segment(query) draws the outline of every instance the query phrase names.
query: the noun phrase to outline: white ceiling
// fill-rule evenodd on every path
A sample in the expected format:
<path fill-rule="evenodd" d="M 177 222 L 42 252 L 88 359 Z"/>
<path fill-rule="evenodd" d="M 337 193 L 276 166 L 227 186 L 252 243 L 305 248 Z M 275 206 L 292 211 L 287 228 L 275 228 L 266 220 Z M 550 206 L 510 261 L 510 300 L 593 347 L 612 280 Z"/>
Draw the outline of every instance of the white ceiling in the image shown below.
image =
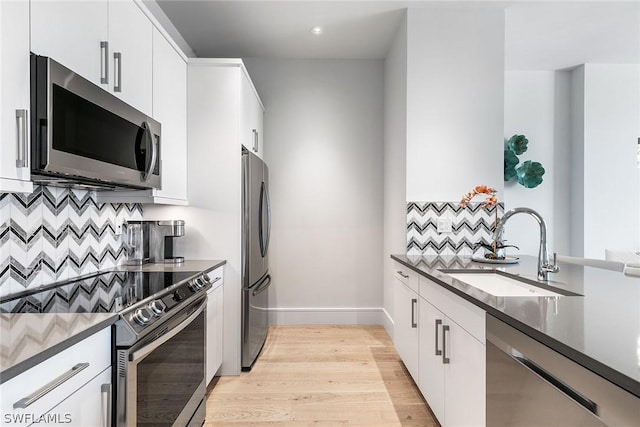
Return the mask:
<path fill-rule="evenodd" d="M 479 4 L 505 8 L 506 69 L 562 69 L 588 62 L 599 63 L 640 63 L 640 1 L 564 1 L 511 1 L 507 2 L 457 1 L 359 1 L 353 0 L 331 1 L 308 0 L 274 1 L 156 0 L 160 7 L 195 53 L 199 57 L 253 57 L 341 59 L 345 58 L 372 59 L 384 58 L 406 7 L 475 7 Z M 311 35 L 310 29 L 317 25 L 323 28 L 322 36 Z"/>

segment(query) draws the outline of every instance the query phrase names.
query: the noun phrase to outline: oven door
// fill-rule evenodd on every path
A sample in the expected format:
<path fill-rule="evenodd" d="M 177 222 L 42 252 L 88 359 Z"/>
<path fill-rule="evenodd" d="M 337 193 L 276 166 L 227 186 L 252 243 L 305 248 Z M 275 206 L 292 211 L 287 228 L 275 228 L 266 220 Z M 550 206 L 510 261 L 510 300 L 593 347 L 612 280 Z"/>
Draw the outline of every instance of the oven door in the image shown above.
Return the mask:
<path fill-rule="evenodd" d="M 194 307 L 185 309 L 155 331 L 147 338 L 127 349 L 118 349 L 117 391 L 116 400 L 117 412 L 116 417 L 118 426 L 179 426 L 202 425 L 205 417 L 204 397 L 206 389 L 205 372 L 206 298 Z"/>

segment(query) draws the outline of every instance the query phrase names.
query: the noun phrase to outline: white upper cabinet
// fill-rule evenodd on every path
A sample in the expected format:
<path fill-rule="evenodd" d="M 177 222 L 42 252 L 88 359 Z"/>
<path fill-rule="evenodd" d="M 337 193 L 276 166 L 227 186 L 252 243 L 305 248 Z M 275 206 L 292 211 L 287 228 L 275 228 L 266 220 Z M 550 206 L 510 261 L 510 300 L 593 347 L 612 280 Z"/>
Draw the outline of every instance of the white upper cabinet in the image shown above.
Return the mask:
<path fill-rule="evenodd" d="M 39 55 L 48 56 L 92 82 L 107 89 L 109 52 L 100 45 L 108 42 L 108 16 L 109 4 L 107 0 L 97 0 L 82 2 L 74 1 L 31 0 L 31 51 Z"/>
<path fill-rule="evenodd" d="M 135 108 L 147 114 L 152 115 L 152 81 L 151 77 L 153 68 L 152 49 L 153 25 L 138 6 L 131 0 L 114 0 L 109 2 L 109 11 L 108 16 L 111 77 L 109 83 L 110 91 Z"/>
<path fill-rule="evenodd" d="M 110 0 L 75 1 L 31 0 L 31 51 L 39 55 L 48 56 L 94 83 L 102 87 L 144 113 L 152 115 L 152 85 L 150 76 L 152 72 L 152 24 L 133 0 Z"/>
<path fill-rule="evenodd" d="M 242 117 L 243 122 L 241 126 L 242 132 L 241 138 L 242 144 L 263 159 L 263 107 L 260 99 L 250 79 L 247 74 L 243 73 L 241 81 Z"/>
<path fill-rule="evenodd" d="M 158 30 L 153 29 L 153 117 L 160 122 L 162 127 L 161 158 L 162 189 L 156 191 L 156 196 L 171 199 L 186 201 L 187 197 L 187 178 L 186 174 L 187 160 L 187 64 Z"/>
<path fill-rule="evenodd" d="M 29 62 L 29 3 L 25 1 L 0 1 L 0 136 L 1 140 L 0 159 L 0 192 L 31 192 L 33 188 L 30 181 L 29 134 L 29 89 L 30 85 Z"/>
<path fill-rule="evenodd" d="M 155 204 L 187 205 L 187 62 L 157 28 L 152 27 L 151 31 L 152 39 L 152 70 L 147 75 L 148 82 L 152 89 L 152 110 L 149 114 L 161 124 L 160 158 L 161 162 L 161 188 L 152 190 L 102 191 L 96 193 L 96 199 L 100 202 L 150 203 Z"/>

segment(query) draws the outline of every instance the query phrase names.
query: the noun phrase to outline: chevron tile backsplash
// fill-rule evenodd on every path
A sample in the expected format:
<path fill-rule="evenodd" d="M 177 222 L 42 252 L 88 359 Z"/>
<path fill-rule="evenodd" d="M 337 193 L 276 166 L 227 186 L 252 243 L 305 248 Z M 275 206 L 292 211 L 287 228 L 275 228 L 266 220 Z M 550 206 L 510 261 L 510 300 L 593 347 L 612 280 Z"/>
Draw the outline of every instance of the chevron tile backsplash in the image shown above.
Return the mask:
<path fill-rule="evenodd" d="M 466 208 L 459 207 L 459 202 L 407 202 L 407 255 L 473 255 L 477 244 L 481 242 L 490 243 L 497 208 L 499 218 L 504 213 L 504 206 L 501 202 L 496 206 L 488 209 L 480 207 L 481 203 L 472 203 Z M 440 233 L 436 230 L 439 218 L 450 219 L 452 222 L 452 233 Z"/>
<path fill-rule="evenodd" d="M 37 186 L 32 194 L 0 194 L 0 296 L 17 292 L 113 267 L 123 262 L 126 257 L 121 238 L 114 233 L 117 221 L 142 220 L 142 204 L 110 204 L 98 203 L 94 200 L 90 191 L 46 186 Z"/>

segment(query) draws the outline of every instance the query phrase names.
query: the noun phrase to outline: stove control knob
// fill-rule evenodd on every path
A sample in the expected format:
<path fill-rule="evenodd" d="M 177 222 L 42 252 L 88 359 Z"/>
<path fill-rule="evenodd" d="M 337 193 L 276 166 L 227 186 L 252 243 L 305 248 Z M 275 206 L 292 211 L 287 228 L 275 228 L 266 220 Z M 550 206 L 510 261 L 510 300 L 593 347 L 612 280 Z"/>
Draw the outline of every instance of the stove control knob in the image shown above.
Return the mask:
<path fill-rule="evenodd" d="M 206 284 L 212 283 L 211 282 L 211 278 L 207 275 L 206 274 L 202 276 L 203 279 Z"/>
<path fill-rule="evenodd" d="M 200 277 L 199 277 L 195 279 L 195 282 L 197 286 L 197 289 L 201 289 L 205 284 L 202 278 Z"/>
<path fill-rule="evenodd" d="M 195 280 L 192 280 L 188 282 L 187 286 L 190 290 L 194 292 L 198 290 L 199 289 Z"/>
<path fill-rule="evenodd" d="M 166 307 L 162 301 L 160 300 L 155 300 L 151 302 L 150 301 L 149 306 L 148 306 L 151 312 L 154 316 L 158 316 L 162 314 L 165 311 Z"/>
<path fill-rule="evenodd" d="M 139 308 L 133 313 L 132 318 L 133 320 L 141 326 L 144 326 L 150 322 L 151 318 L 151 313 L 145 308 Z"/>

